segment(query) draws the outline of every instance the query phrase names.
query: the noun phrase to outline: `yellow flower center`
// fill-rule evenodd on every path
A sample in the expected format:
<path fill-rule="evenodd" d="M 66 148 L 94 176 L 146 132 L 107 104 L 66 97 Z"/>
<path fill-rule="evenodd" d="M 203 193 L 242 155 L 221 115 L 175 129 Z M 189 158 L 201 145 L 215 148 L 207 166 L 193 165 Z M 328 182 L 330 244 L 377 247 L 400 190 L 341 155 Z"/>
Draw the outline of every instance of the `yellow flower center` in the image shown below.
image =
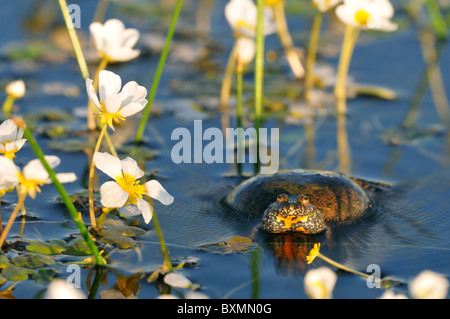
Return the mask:
<path fill-rule="evenodd" d="M 367 25 L 368 19 L 370 18 L 370 14 L 366 11 L 364 10 L 360 10 L 356 12 L 355 17 L 356 22 L 362 25 Z"/>
<path fill-rule="evenodd" d="M 5 150 L 0 150 L 0 154 L 2 154 L 9 159 L 12 160 L 16 157 L 15 154 L 18 150 L 19 149 L 17 149 L 6 151 L 6 144 L 13 142 L 14 141 L 6 141 L 2 143 L 0 143 L 0 144 L 4 146 L 5 148 Z"/>
<path fill-rule="evenodd" d="M 118 124 L 126 118 L 117 112 L 115 113 L 108 113 L 103 103 L 101 101 L 101 111 L 99 115 L 98 115 L 100 119 L 100 123 L 104 125 L 106 124 L 113 130 L 115 130 L 113 124 L 113 123 Z M 119 112 L 120 110 L 122 108 L 119 108 Z"/>
<path fill-rule="evenodd" d="M 256 30 L 256 26 L 253 25 L 244 20 L 241 20 L 236 23 L 236 28 L 246 28 L 252 30 Z"/>
<path fill-rule="evenodd" d="M 123 190 L 129 194 L 129 196 L 128 201 L 136 205 L 137 203 L 136 198 L 142 199 L 142 195 L 146 192 L 145 186 L 140 184 L 139 180 L 138 180 L 133 176 L 125 173 L 123 176 L 116 177 L 116 181 Z"/>
<path fill-rule="evenodd" d="M 38 193 L 41 191 L 40 188 L 44 183 L 43 181 L 37 180 L 30 180 L 25 178 L 23 174 L 19 173 L 18 172 L 18 176 L 20 185 L 20 192 L 23 194 L 29 194 L 27 195 L 34 199 L 36 195 L 36 193 Z"/>
<path fill-rule="evenodd" d="M 265 4 L 269 6 L 272 6 L 278 3 L 282 2 L 282 0 L 265 0 Z"/>
<path fill-rule="evenodd" d="M 326 287 L 324 283 L 320 281 L 316 281 L 310 286 L 318 288 L 320 290 L 320 294 L 316 296 L 311 296 L 314 298 L 319 299 L 323 299 L 327 298 L 328 294 L 327 288 Z"/>

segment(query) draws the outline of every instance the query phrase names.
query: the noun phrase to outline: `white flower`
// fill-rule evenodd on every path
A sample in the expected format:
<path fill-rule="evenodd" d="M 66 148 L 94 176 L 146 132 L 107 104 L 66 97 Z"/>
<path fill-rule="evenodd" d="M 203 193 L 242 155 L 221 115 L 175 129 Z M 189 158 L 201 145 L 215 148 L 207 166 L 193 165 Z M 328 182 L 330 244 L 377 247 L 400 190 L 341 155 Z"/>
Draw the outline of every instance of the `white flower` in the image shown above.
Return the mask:
<path fill-rule="evenodd" d="M 344 3 L 336 8 L 336 15 L 345 24 L 365 30 L 370 29 L 385 31 L 394 31 L 397 29 L 397 25 L 389 20 L 394 16 L 394 9 L 389 0 L 344 0 Z"/>
<path fill-rule="evenodd" d="M 112 63 L 117 62 L 123 62 L 131 60 L 135 58 L 140 54 L 139 50 L 133 48 L 139 38 L 139 32 L 137 29 L 131 28 L 126 29 L 122 21 L 115 19 L 110 19 L 103 24 L 96 22 L 91 23 L 89 28 L 96 47 L 100 57 Z"/>
<path fill-rule="evenodd" d="M 305 291 L 309 298 L 314 299 L 330 299 L 332 296 L 332 292 L 334 288 L 337 279 L 337 275 L 332 270 L 327 267 L 320 267 L 320 268 L 309 270 L 306 274 L 304 278 L 304 283 Z"/>
<path fill-rule="evenodd" d="M 23 130 L 18 128 L 14 121 L 9 119 L 5 121 L 0 125 L 0 154 L 1 154 L 10 159 L 16 158 L 15 153 L 20 150 L 26 141 L 26 139 L 22 139 L 23 134 Z"/>
<path fill-rule="evenodd" d="M 249 64 L 253 59 L 255 55 L 256 51 L 256 47 L 255 40 L 252 38 L 244 37 L 240 37 L 237 39 L 236 46 L 236 55 L 238 58 L 239 62 L 243 65 Z"/>
<path fill-rule="evenodd" d="M 19 184 L 21 194 L 28 194 L 31 198 L 35 198 L 37 192 L 40 192 L 40 187 L 45 184 L 49 184 L 52 182 L 47 171 L 44 167 L 39 159 L 32 160 L 23 168 L 22 173 L 20 170 L 11 160 L 5 157 L 0 157 L 0 190 L 4 191 L 10 189 L 18 184 Z M 72 182 L 76 180 L 76 175 L 73 173 L 58 173 L 56 176 L 59 182 L 64 183 Z M 60 164 L 60 159 L 56 156 L 45 156 L 45 158 L 50 167 L 53 168 Z"/>
<path fill-rule="evenodd" d="M 16 81 L 11 82 L 6 86 L 5 90 L 7 94 L 15 99 L 18 99 L 23 97 L 26 91 L 25 84 L 23 80 L 18 80 Z"/>
<path fill-rule="evenodd" d="M 70 287 L 67 281 L 62 279 L 54 279 L 49 285 L 43 299 L 86 299 L 85 295 L 80 288 Z"/>
<path fill-rule="evenodd" d="M 257 14 L 257 8 L 255 4 L 252 0 L 230 0 L 225 7 L 225 16 L 228 22 L 238 37 L 241 36 L 254 37 L 256 36 Z M 268 35 L 273 33 L 276 31 L 277 27 L 273 17 L 273 13 L 270 7 L 264 6 L 263 27 L 263 34 Z"/>
<path fill-rule="evenodd" d="M 135 81 L 131 81 L 125 84 L 121 91 L 119 92 L 121 85 L 121 80 L 120 76 L 110 71 L 102 70 L 99 74 L 99 100 L 93 86 L 93 80 L 89 79 L 86 79 L 86 87 L 88 96 L 91 101 L 100 111 L 99 117 L 102 124 L 107 124 L 114 130 L 113 123 L 119 123 L 128 117 L 140 111 L 146 106 L 147 102 L 146 96 L 147 92 L 146 88 L 138 85 Z"/>
<path fill-rule="evenodd" d="M 11 159 L 7 158 L 3 156 L 0 156 L 0 195 L 2 195 L 7 191 L 9 191 L 13 189 L 18 183 L 18 169 Z"/>
<path fill-rule="evenodd" d="M 149 223 L 153 214 L 152 207 L 147 201 L 143 199 L 143 195 L 156 199 L 165 205 L 170 205 L 174 199 L 161 185 L 157 180 L 151 180 L 142 185 L 138 179 L 145 174 L 138 166 L 136 161 L 129 157 L 122 160 L 107 153 L 97 152 L 93 155 L 93 160 L 96 167 L 115 180 L 106 182 L 100 187 L 101 202 L 104 207 L 111 208 L 120 208 L 129 204 L 137 206 L 137 210 L 130 209 L 129 213 L 134 215 L 137 214 L 142 214 L 145 222 Z"/>
<path fill-rule="evenodd" d="M 168 285 L 175 288 L 188 288 L 192 286 L 192 282 L 187 278 L 183 275 L 176 273 L 171 272 L 165 275 L 163 281 Z"/>
<path fill-rule="evenodd" d="M 428 270 L 424 270 L 415 278 L 409 283 L 409 291 L 411 295 L 414 299 L 443 299 L 447 297 L 448 285 L 448 280 L 442 275 L 432 271 Z"/>
<path fill-rule="evenodd" d="M 387 290 L 381 295 L 380 299 L 408 299 L 408 297 L 406 295 L 402 294 L 396 294 L 395 292 L 391 290 Z"/>
<path fill-rule="evenodd" d="M 313 0 L 313 4 L 319 11 L 324 12 L 325 12 L 332 8 L 342 1 L 343 0 Z"/>

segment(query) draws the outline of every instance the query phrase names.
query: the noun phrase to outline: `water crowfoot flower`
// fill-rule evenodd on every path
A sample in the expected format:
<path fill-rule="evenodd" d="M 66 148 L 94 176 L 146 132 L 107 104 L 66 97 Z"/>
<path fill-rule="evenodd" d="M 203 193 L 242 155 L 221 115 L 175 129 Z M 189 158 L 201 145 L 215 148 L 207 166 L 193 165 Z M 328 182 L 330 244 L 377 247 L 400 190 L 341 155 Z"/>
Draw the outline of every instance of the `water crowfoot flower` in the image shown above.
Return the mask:
<path fill-rule="evenodd" d="M 320 268 L 309 270 L 306 274 L 304 278 L 304 285 L 305 291 L 309 298 L 314 299 L 331 299 L 333 290 L 337 279 L 337 274 L 327 267 L 320 267 Z"/>
<path fill-rule="evenodd" d="M 134 81 L 127 82 L 119 93 L 121 86 L 121 80 L 120 76 L 110 71 L 102 70 L 99 74 L 99 98 L 97 95 L 94 88 L 92 79 L 86 79 L 86 87 L 88 96 L 90 100 L 100 111 L 98 115 L 100 119 L 100 123 L 104 125 L 107 124 L 110 128 L 114 130 L 114 123 L 118 124 L 126 118 L 137 113 L 143 109 L 147 103 L 146 94 L 147 96 L 147 91 L 145 87 L 139 85 Z"/>
<path fill-rule="evenodd" d="M 93 161 L 96 167 L 115 180 L 106 182 L 100 187 L 101 202 L 104 207 L 111 208 L 120 208 L 129 205 L 137 206 L 137 210 L 143 217 L 145 222 L 149 223 L 153 214 L 153 210 L 151 206 L 143 197 L 145 195 L 151 198 L 156 199 L 165 205 L 170 205 L 174 199 L 162 186 L 157 180 L 151 180 L 143 184 L 138 180 L 145 174 L 138 166 L 136 161 L 129 157 L 121 160 L 107 153 L 97 152 L 93 156 Z"/>
<path fill-rule="evenodd" d="M 0 247 L 2 246 L 10 229 L 16 217 L 18 211 L 22 206 L 26 197 L 29 196 L 34 199 L 37 193 L 41 192 L 40 188 L 45 184 L 51 184 L 51 179 L 47 171 L 44 167 L 39 159 L 32 160 L 24 167 L 22 171 L 9 159 L 3 156 L 0 156 L 0 191 L 3 192 L 7 191 L 18 185 L 19 193 L 19 199 L 17 204 L 9 219 L 7 224 L 1 234 L 0 241 Z M 73 173 L 60 173 L 55 175 L 60 183 L 66 183 L 76 181 L 76 175 Z M 60 159 L 56 156 L 45 156 L 45 160 L 52 169 L 60 164 Z"/>
<path fill-rule="evenodd" d="M 409 283 L 409 291 L 411 295 L 414 299 L 443 299 L 447 297 L 448 287 L 448 280 L 442 275 L 432 271 L 428 270 L 424 270 L 416 277 Z"/>
<path fill-rule="evenodd" d="M 26 141 L 27 140 L 22 138 L 23 134 L 23 130 L 18 128 L 14 121 L 10 119 L 4 121 L 0 126 L 0 153 L 11 160 L 15 158 L 15 153 L 20 150 Z"/>
<path fill-rule="evenodd" d="M 306 64 L 305 91 L 305 97 L 309 100 L 311 99 L 313 87 L 314 77 L 314 71 L 315 63 L 316 59 L 317 49 L 323 17 L 324 13 L 326 12 L 338 4 L 342 0 L 313 0 L 313 5 L 317 10 L 314 20 L 311 32 L 308 48 Z"/>
<path fill-rule="evenodd" d="M 130 61 L 135 58 L 140 54 L 139 50 L 133 48 L 137 42 L 140 34 L 137 29 L 131 28 L 126 29 L 122 21 L 115 19 L 110 19 L 103 24 L 96 22 L 91 23 L 89 28 L 97 50 L 100 57 L 110 63 Z"/>
<path fill-rule="evenodd" d="M 23 80 L 18 80 L 16 81 L 11 82 L 6 86 L 5 91 L 7 95 L 7 96 L 3 104 L 2 109 L 3 112 L 5 117 L 8 117 L 10 113 L 13 106 L 15 100 L 22 98 L 25 94 L 26 90 L 25 84 Z"/>
<path fill-rule="evenodd" d="M 394 16 L 394 10 L 392 4 L 387 0 L 344 0 L 344 3 L 338 6 L 335 11 L 337 16 L 346 26 L 338 68 L 338 76 L 335 90 L 335 94 L 337 101 L 337 114 L 346 114 L 346 80 L 354 47 L 360 30 L 396 31 L 397 25 L 389 20 Z"/>

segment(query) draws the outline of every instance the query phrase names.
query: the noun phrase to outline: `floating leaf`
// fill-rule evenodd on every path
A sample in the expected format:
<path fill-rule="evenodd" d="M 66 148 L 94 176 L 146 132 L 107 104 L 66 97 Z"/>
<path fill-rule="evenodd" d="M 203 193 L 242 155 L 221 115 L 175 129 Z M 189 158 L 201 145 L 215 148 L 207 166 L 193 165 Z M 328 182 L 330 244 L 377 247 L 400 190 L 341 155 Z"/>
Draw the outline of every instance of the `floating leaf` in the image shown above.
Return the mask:
<path fill-rule="evenodd" d="M 136 241 L 133 239 L 127 236 L 125 236 L 117 232 L 112 232 L 112 233 L 105 236 L 99 238 L 99 241 L 106 244 L 111 244 L 121 249 L 125 249 L 134 248 L 136 245 Z"/>
<path fill-rule="evenodd" d="M 12 262 L 15 266 L 20 267 L 32 268 L 33 269 L 42 267 L 47 265 L 51 265 L 55 264 L 55 259 L 49 256 L 33 253 L 28 253 L 21 255 L 17 256 L 12 259 Z"/>
<path fill-rule="evenodd" d="M 77 237 L 69 242 L 67 245 L 69 247 L 63 252 L 66 254 L 80 256 L 86 256 L 91 255 L 91 252 L 84 238 L 82 237 Z"/>
<path fill-rule="evenodd" d="M 9 265 L 10 263 L 10 262 L 7 256 L 2 254 L 0 256 L 0 268 L 3 268 Z"/>
<path fill-rule="evenodd" d="M 8 281 L 6 277 L 1 274 L 0 275 L 0 286 L 1 286 L 6 282 Z"/>
<path fill-rule="evenodd" d="M 152 159 L 159 154 L 159 152 L 148 147 L 143 146 L 129 145 L 125 145 L 119 149 L 120 152 L 126 154 L 131 157 L 138 161 L 147 161 Z"/>
<path fill-rule="evenodd" d="M 2 273 L 4 277 L 11 281 L 20 281 L 27 280 L 30 274 L 36 273 L 35 272 L 35 270 L 19 267 L 18 267 L 11 264 L 4 268 L 3 267 Z"/>
<path fill-rule="evenodd" d="M 146 231 L 140 228 L 133 226 L 112 226 L 114 227 L 109 227 L 102 230 L 99 234 L 100 236 L 104 236 L 109 235 L 113 233 L 117 233 L 122 235 L 131 237 L 136 236 L 140 236 L 145 235 Z"/>
<path fill-rule="evenodd" d="M 66 248 L 61 245 L 61 242 L 57 242 L 53 241 L 48 243 L 40 240 L 31 240 L 33 241 L 29 241 L 29 245 L 26 246 L 25 249 L 31 252 L 33 252 L 46 255 L 57 255 L 62 253 Z"/>
<path fill-rule="evenodd" d="M 92 149 L 94 145 L 91 143 L 87 141 L 78 139 L 65 139 L 63 140 L 52 140 L 47 143 L 48 147 L 52 149 L 57 151 L 68 152 L 76 153 L 79 152 L 84 152 L 84 150 L 88 149 Z"/>
<path fill-rule="evenodd" d="M 39 269 L 36 273 L 32 274 L 32 277 L 34 281 L 38 284 L 47 285 L 55 276 L 57 272 L 55 269 L 49 268 L 42 268 L 44 269 Z"/>
<path fill-rule="evenodd" d="M 226 242 L 227 246 L 231 247 L 232 249 L 241 250 L 246 250 L 251 249 L 257 247 L 257 245 L 253 243 L 251 239 L 247 237 L 237 236 L 236 236 L 229 238 Z"/>

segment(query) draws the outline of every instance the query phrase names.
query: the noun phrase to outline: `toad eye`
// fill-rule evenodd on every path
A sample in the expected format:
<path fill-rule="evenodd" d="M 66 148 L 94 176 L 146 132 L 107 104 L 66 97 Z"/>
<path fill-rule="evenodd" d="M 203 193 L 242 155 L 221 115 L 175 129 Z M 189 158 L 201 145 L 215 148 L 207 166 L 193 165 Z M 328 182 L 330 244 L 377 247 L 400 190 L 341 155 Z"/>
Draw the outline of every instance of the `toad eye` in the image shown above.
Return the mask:
<path fill-rule="evenodd" d="M 277 199 L 278 203 L 282 204 L 283 203 L 287 202 L 288 200 L 288 196 L 285 194 L 281 194 L 277 196 Z"/>
<path fill-rule="evenodd" d="M 303 204 L 307 204 L 309 203 L 309 199 L 308 196 L 304 195 L 300 195 L 297 200 L 298 203 Z"/>

